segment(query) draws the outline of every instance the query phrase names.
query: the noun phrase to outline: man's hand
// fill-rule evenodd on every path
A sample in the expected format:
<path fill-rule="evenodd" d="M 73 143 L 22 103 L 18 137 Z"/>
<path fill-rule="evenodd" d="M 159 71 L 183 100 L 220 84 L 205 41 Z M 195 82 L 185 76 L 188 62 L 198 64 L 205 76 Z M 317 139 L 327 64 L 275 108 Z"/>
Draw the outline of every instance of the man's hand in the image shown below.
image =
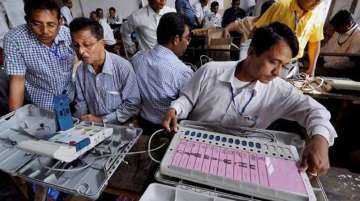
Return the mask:
<path fill-rule="evenodd" d="M 101 117 L 97 117 L 97 116 L 90 114 L 86 114 L 88 115 L 84 115 L 80 117 L 81 122 L 82 121 L 86 121 L 98 123 L 103 123 L 103 119 Z"/>
<path fill-rule="evenodd" d="M 170 108 L 167 112 L 164 119 L 163 124 L 162 124 L 165 129 L 170 132 L 177 132 L 177 125 L 176 110 L 172 108 Z"/>
<path fill-rule="evenodd" d="M 226 28 L 224 28 L 223 33 L 223 37 L 226 39 L 230 38 L 231 35 L 230 34 L 228 29 Z"/>
<path fill-rule="evenodd" d="M 309 78 L 313 78 L 315 73 L 314 70 L 314 68 L 309 69 L 311 68 L 309 68 L 306 72 L 306 74 L 307 74 Z"/>
<path fill-rule="evenodd" d="M 304 172 L 305 170 L 311 176 L 318 176 L 325 175 L 330 167 L 329 161 L 328 152 L 329 145 L 326 139 L 320 135 L 314 135 L 310 141 L 310 142 L 306 147 L 302 156 L 302 158 L 300 167 L 300 171 Z"/>

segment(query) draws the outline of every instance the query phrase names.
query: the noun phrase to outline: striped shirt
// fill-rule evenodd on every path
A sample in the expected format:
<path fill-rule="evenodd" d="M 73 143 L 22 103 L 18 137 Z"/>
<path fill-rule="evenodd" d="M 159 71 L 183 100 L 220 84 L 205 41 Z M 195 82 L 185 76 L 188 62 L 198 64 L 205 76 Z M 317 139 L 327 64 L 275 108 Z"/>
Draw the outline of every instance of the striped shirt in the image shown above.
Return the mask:
<path fill-rule="evenodd" d="M 155 48 L 147 51 L 140 51 L 132 58 L 132 62 L 137 78 L 140 92 L 142 100 L 141 111 L 140 113 L 141 117 L 155 124 L 161 124 L 163 118 L 166 111 L 169 107 L 172 101 L 178 98 L 180 89 L 192 76 L 193 72 L 190 67 L 186 66 L 171 50 L 158 44 Z"/>
<path fill-rule="evenodd" d="M 53 110 L 53 99 L 54 95 L 60 95 L 65 90 L 67 91 L 67 95 L 72 99 L 74 90 L 71 78 L 73 64 L 74 62 L 74 52 L 71 46 L 71 39 L 68 27 L 62 26 L 51 47 L 45 45 L 39 41 L 26 24 L 17 27 L 7 33 L 4 39 L 4 45 L 5 67 L 8 75 L 21 75 L 25 76 L 25 92 L 29 101 L 42 108 Z"/>
<path fill-rule="evenodd" d="M 76 95 L 75 100 L 76 104 L 75 109 L 76 109 L 75 116 L 79 117 L 86 114 L 90 114 L 102 117 L 105 123 L 122 123 L 138 113 L 141 100 L 140 97 L 136 77 L 131 64 L 126 60 L 115 54 L 105 51 L 106 56 L 104 65 L 101 73 L 96 74 L 92 66 L 88 64 L 80 64 L 77 70 L 76 77 Z"/>

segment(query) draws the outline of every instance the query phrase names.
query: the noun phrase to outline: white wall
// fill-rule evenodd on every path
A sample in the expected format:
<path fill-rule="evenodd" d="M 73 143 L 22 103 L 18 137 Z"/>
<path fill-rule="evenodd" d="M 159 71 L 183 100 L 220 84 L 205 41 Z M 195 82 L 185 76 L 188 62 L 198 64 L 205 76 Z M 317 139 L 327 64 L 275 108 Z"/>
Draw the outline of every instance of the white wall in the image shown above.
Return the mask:
<path fill-rule="evenodd" d="M 1 2 L 0 2 L 5 10 L 6 13 L 9 20 L 9 27 L 12 28 L 25 23 L 25 19 L 24 18 L 25 14 L 24 11 L 24 7 L 23 0 L 1 0 Z"/>
<path fill-rule="evenodd" d="M 117 11 L 118 15 L 119 13 L 122 18 L 125 18 L 138 9 L 139 5 L 139 1 L 137 0 L 100 0 L 102 1 L 96 0 L 78 0 L 79 7 L 75 8 L 74 4 L 73 12 L 75 11 L 76 13 L 81 15 L 81 9 L 80 9 L 82 6 L 83 13 L 85 17 L 88 17 L 90 12 L 96 10 L 96 8 L 102 8 L 104 11 L 105 16 L 108 16 L 108 10 L 110 7 L 114 7 Z"/>

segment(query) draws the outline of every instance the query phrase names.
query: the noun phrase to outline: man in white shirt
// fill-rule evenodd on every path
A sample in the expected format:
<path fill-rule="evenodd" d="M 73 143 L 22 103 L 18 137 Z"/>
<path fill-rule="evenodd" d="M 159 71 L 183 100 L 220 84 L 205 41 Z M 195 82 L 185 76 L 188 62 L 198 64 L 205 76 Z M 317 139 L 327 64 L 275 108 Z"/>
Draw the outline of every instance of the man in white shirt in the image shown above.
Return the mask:
<path fill-rule="evenodd" d="M 329 41 L 321 48 L 321 52 L 337 53 L 350 54 L 360 54 L 360 47 L 359 43 L 360 39 L 360 28 L 356 22 L 351 15 L 349 11 L 345 10 L 341 10 L 331 19 L 330 24 L 334 27 L 335 31 Z M 324 56 L 324 67 L 327 68 L 341 70 L 350 69 L 354 67 L 355 63 L 351 61 L 349 57 L 343 56 Z"/>
<path fill-rule="evenodd" d="M 90 19 L 97 21 L 102 27 L 104 32 L 104 36 L 105 46 L 108 51 L 113 52 L 113 48 L 116 43 L 116 40 L 115 40 L 113 31 L 110 26 L 106 21 L 102 20 L 99 19 L 101 19 L 97 12 L 94 11 L 90 13 Z"/>
<path fill-rule="evenodd" d="M 252 16 L 254 13 L 256 3 L 255 0 L 241 0 L 240 3 L 240 8 L 241 8 L 245 11 L 247 16 Z"/>
<path fill-rule="evenodd" d="M 135 43 L 131 40 L 131 35 L 134 31 L 137 35 L 137 41 L 139 45 L 139 50 L 147 50 L 153 48 L 157 43 L 156 30 L 161 16 L 167 13 L 172 12 L 176 12 L 176 9 L 166 6 L 166 0 L 149 0 L 149 4 L 143 8 L 135 12 L 128 17 L 126 22 L 122 24 L 121 30 L 122 38 L 124 42 L 126 50 L 131 54 L 134 54 L 137 50 Z"/>
<path fill-rule="evenodd" d="M 177 118 L 213 123 L 228 127 L 236 128 L 241 126 L 261 128 L 265 129 L 273 122 L 280 118 L 297 121 L 301 125 L 305 127 L 311 139 L 304 151 L 301 164 L 301 170 L 315 176 L 325 174 L 329 168 L 328 147 L 333 144 L 337 134 L 330 122 L 330 114 L 324 107 L 309 96 L 304 95 L 290 84 L 278 77 L 283 67 L 298 53 L 299 47 L 296 37 L 287 25 L 279 23 L 273 23 L 268 26 L 257 29 L 254 34 L 246 59 L 239 62 L 235 61 L 227 62 L 212 62 L 207 64 L 199 69 L 181 91 L 178 99 L 172 102 L 164 120 L 163 125 L 168 131 L 177 129 Z"/>
<path fill-rule="evenodd" d="M 221 27 L 222 16 L 218 13 L 219 5 L 220 4 L 216 1 L 213 1 L 210 5 L 210 10 L 211 12 L 206 16 L 205 17 L 205 22 L 204 26 L 205 28 L 214 27 Z"/>
<path fill-rule="evenodd" d="M 201 27 L 203 26 L 205 22 L 205 18 L 210 12 L 207 6 L 209 1 L 210 0 L 200 0 L 194 5 L 195 13 L 195 14 L 197 18 L 197 22 L 200 28 Z"/>
<path fill-rule="evenodd" d="M 73 17 L 70 9 L 72 8 L 72 0 L 63 0 L 63 7 L 61 7 L 61 15 L 63 20 L 63 24 L 67 26 L 69 26 L 69 25 L 73 19 Z"/>
<path fill-rule="evenodd" d="M 107 23 L 107 20 L 104 16 L 104 12 L 102 8 L 97 8 L 95 11 L 97 15 L 99 18 L 99 22 L 104 23 L 104 22 Z"/>

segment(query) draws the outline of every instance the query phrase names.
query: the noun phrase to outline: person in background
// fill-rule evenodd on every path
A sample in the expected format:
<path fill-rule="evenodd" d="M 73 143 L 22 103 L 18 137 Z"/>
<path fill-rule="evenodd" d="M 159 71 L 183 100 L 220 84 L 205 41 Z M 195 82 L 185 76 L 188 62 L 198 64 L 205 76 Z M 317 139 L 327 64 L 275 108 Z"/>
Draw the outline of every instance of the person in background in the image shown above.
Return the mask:
<path fill-rule="evenodd" d="M 328 152 L 329 146 L 333 145 L 334 140 L 337 136 L 336 132 L 330 121 L 330 112 L 319 103 L 309 96 L 303 94 L 289 83 L 278 77 L 282 69 L 292 58 L 298 54 L 299 47 L 297 38 L 289 27 L 281 23 L 276 22 L 267 26 L 259 28 L 255 32 L 250 46 L 248 55 L 244 60 L 225 62 L 209 62 L 199 69 L 192 78 L 181 90 L 179 98 L 172 102 L 163 122 L 163 126 L 169 131 L 177 131 L 177 119 L 187 119 L 195 121 L 205 122 L 233 129 L 244 127 L 248 127 L 265 129 L 273 122 L 280 118 L 296 121 L 307 129 L 310 139 L 303 152 L 300 167 L 300 171 L 305 171 L 312 176 L 325 175 L 330 166 Z"/>
<path fill-rule="evenodd" d="M 95 11 L 99 19 L 100 24 L 105 23 L 107 23 L 107 19 L 104 17 L 104 13 L 102 8 L 97 8 Z"/>
<path fill-rule="evenodd" d="M 305 47 L 308 46 L 308 58 L 309 62 L 306 74 L 310 77 L 314 76 L 316 65 L 320 50 L 320 41 L 324 38 L 323 33 L 323 27 L 326 15 L 322 9 L 324 0 L 278 0 L 255 22 L 255 28 L 259 28 L 267 25 L 273 22 L 281 22 L 289 26 L 298 38 L 300 50 L 297 56 L 287 65 L 286 69 L 281 76 L 285 78 L 290 78 L 297 74 L 299 70 L 297 59 L 302 58 L 304 53 Z"/>
<path fill-rule="evenodd" d="M 182 15 L 185 19 L 185 22 L 188 26 L 189 24 L 190 29 L 198 28 L 200 24 L 198 24 L 196 13 L 195 9 L 194 9 L 189 0 L 176 0 L 175 3 L 175 7 L 177 12 Z"/>
<path fill-rule="evenodd" d="M 137 35 L 137 41 L 139 45 L 139 50 L 147 50 L 153 48 L 157 43 L 156 33 L 157 27 L 161 17 L 165 14 L 171 12 L 176 12 L 175 9 L 166 6 L 166 0 L 148 0 L 149 4 L 143 8 L 133 13 L 128 17 L 126 22 L 122 25 L 121 30 L 122 39 L 123 39 L 126 50 L 131 54 L 134 54 L 137 50 L 135 43 L 131 40 L 131 34 L 135 32 Z"/>
<path fill-rule="evenodd" d="M 246 15 L 244 10 L 239 7 L 240 3 L 240 0 L 232 0 L 232 2 L 231 7 L 226 10 L 225 11 L 222 20 L 222 27 L 225 27 L 232 22 L 233 22 L 236 20 L 244 18 Z"/>
<path fill-rule="evenodd" d="M 72 0 L 64 0 L 62 1 L 63 3 L 63 7 L 62 5 L 60 12 L 61 10 L 61 16 L 63 20 L 63 24 L 67 26 L 70 24 L 73 18 L 72 14 L 71 9 L 73 5 L 72 4 Z"/>
<path fill-rule="evenodd" d="M 24 9 L 27 23 L 14 28 L 7 33 L 4 38 L 4 66 L 9 77 L 9 110 L 13 111 L 22 106 L 26 101 L 36 105 L 41 108 L 53 110 L 53 100 L 54 96 L 63 94 L 64 91 L 72 101 L 74 92 L 71 76 L 75 56 L 72 45 L 69 29 L 61 24 L 61 17 L 59 5 L 55 1 L 49 0 L 45 1 L 41 0 L 32 0 L 31 3 L 25 3 Z"/>
<path fill-rule="evenodd" d="M 132 62 L 136 74 L 142 100 L 139 122 L 145 133 L 151 133 L 161 128 L 161 124 L 165 113 L 172 101 L 178 98 L 179 92 L 183 86 L 192 76 L 193 72 L 191 68 L 183 63 L 178 57 L 182 56 L 186 50 L 190 40 L 189 27 L 184 23 L 184 19 L 176 13 L 166 13 L 160 20 L 157 30 L 157 38 L 158 44 L 152 49 L 145 51 L 140 51 L 132 58 Z"/>
<path fill-rule="evenodd" d="M 90 19 L 91 19 L 98 22 L 102 26 L 104 33 L 105 49 L 111 52 L 115 51 L 114 50 L 114 46 L 116 45 L 116 42 L 113 31 L 107 22 L 103 20 L 101 22 L 100 17 L 98 14 L 98 12 L 92 11 L 90 14 Z"/>
<path fill-rule="evenodd" d="M 116 13 L 116 9 L 114 7 L 110 7 L 109 10 L 109 15 L 107 19 L 107 22 L 110 26 L 122 24 L 122 20 L 120 16 Z"/>
<path fill-rule="evenodd" d="M 245 12 L 247 17 L 248 16 L 253 16 L 255 8 L 256 2 L 256 0 L 241 0 L 240 2 L 240 6 L 239 4 L 240 8 L 242 8 Z"/>
<path fill-rule="evenodd" d="M 76 77 L 75 116 L 80 118 L 80 120 L 101 123 L 110 123 L 117 124 L 124 123 L 138 113 L 141 100 L 135 74 L 132 65 L 126 60 L 116 55 L 105 50 L 104 33 L 100 24 L 93 20 L 86 18 L 76 18 L 70 25 L 71 35 L 76 53 L 78 57 L 82 62 L 77 69 Z"/>
<path fill-rule="evenodd" d="M 219 5 L 220 4 L 216 1 L 213 1 L 210 6 L 210 10 L 211 12 L 206 16 L 205 17 L 205 23 L 204 27 L 206 28 L 213 27 L 221 27 L 221 23 L 222 19 L 221 15 L 218 13 Z"/>
<path fill-rule="evenodd" d="M 224 37 L 226 38 L 230 37 L 230 32 L 238 32 L 242 34 L 242 42 L 243 42 L 251 38 L 251 34 L 254 30 L 257 19 L 259 19 L 262 14 L 266 12 L 268 8 L 270 8 L 273 3 L 275 3 L 275 1 L 274 0 L 270 0 L 263 3 L 261 8 L 261 12 L 260 16 L 248 16 L 242 19 L 237 20 L 227 25 L 224 29 Z"/>
<path fill-rule="evenodd" d="M 321 52 L 337 53 L 350 54 L 360 54 L 360 47 L 359 43 L 360 39 L 360 28 L 357 23 L 353 18 L 350 12 L 346 10 L 339 10 L 330 21 L 330 25 L 334 28 L 334 32 L 327 43 L 321 48 Z M 344 56 L 339 57 L 337 56 L 325 56 L 323 65 L 325 68 L 336 69 L 340 71 L 343 70 L 348 70 L 354 68 L 355 62 L 348 57 Z"/>
<path fill-rule="evenodd" d="M 223 34 L 225 38 L 229 38 L 230 37 L 230 33 L 237 32 L 241 34 L 240 48 L 239 53 L 239 59 L 242 59 L 246 57 L 251 40 L 251 36 L 254 30 L 256 21 L 257 21 L 262 14 L 266 12 L 266 10 L 276 1 L 272 0 L 271 0 L 264 2 L 261 7 L 261 11 L 260 16 L 248 16 L 242 19 L 236 20 L 237 21 L 231 23 L 224 28 Z"/>
<path fill-rule="evenodd" d="M 203 27 L 203 26 L 205 22 L 205 18 L 210 12 L 207 6 L 209 1 L 210 0 L 199 0 L 199 2 L 198 2 L 194 5 L 195 13 L 196 14 L 198 27 Z"/>

